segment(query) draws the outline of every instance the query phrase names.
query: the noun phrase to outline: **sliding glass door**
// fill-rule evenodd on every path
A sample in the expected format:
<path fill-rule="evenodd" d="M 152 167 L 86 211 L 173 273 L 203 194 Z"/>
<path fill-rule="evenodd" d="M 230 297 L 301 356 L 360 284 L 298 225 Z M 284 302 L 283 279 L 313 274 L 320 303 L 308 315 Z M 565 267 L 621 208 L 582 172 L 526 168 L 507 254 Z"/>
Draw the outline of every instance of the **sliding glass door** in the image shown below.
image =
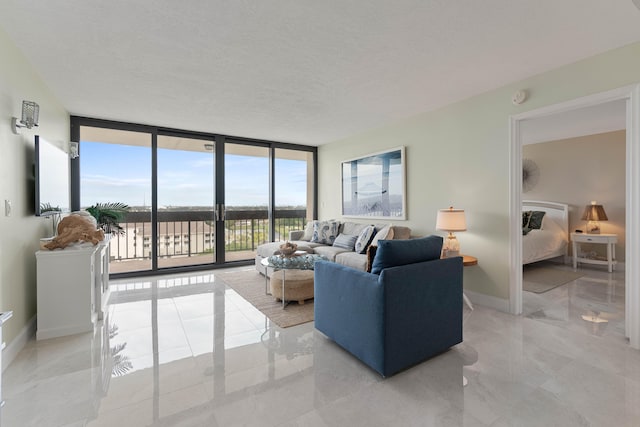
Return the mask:
<path fill-rule="evenodd" d="M 215 144 L 213 139 L 189 138 L 182 136 L 158 135 L 157 140 L 157 268 L 163 268 L 216 263 L 215 202 Z"/>
<path fill-rule="evenodd" d="M 255 259 L 257 246 L 265 242 L 286 240 L 290 230 L 302 229 L 315 213 L 315 149 L 263 141 L 250 140 L 99 120 L 72 117 L 72 139 L 80 141 L 80 157 L 72 161 L 72 209 L 85 209 L 98 204 L 105 206 L 121 203 L 129 206 L 119 221 L 122 229 L 111 236 L 110 267 L 112 273 L 140 274 L 151 271 L 212 266 L 233 262 L 246 262 Z"/>

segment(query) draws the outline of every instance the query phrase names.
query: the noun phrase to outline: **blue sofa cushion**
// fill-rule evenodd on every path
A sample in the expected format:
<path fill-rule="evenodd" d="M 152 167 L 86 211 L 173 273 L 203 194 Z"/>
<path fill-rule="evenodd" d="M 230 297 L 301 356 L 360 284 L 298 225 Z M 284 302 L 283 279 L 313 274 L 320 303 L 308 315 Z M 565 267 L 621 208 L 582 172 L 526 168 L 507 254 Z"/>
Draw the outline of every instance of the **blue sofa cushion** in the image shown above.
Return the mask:
<path fill-rule="evenodd" d="M 372 264 L 371 273 L 378 274 L 385 268 L 399 266 L 438 259 L 440 259 L 443 242 L 443 237 L 433 235 L 427 237 L 414 239 L 402 240 L 380 240 L 378 243 L 378 248 Z"/>

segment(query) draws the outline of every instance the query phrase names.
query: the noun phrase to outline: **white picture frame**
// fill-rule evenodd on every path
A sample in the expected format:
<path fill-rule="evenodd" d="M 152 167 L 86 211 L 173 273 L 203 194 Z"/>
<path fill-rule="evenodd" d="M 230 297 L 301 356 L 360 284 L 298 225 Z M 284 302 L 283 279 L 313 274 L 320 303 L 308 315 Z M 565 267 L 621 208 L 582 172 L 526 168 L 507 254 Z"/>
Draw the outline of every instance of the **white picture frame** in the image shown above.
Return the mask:
<path fill-rule="evenodd" d="M 403 146 L 346 160 L 341 163 L 342 203 L 342 217 L 395 220 L 406 220 L 406 174 L 405 147 Z"/>

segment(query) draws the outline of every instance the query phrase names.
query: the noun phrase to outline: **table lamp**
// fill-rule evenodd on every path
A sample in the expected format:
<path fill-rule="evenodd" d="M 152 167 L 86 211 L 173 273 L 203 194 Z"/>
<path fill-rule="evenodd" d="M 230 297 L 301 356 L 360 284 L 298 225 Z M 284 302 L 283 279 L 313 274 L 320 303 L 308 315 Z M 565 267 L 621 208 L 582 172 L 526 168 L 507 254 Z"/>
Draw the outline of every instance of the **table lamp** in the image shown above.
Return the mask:
<path fill-rule="evenodd" d="M 599 221 L 607 221 L 608 218 L 604 210 L 603 206 L 596 203 L 596 201 L 591 201 L 591 204 L 586 206 L 583 214 L 581 220 L 587 221 L 586 230 L 587 234 L 600 234 L 600 228 Z"/>
<path fill-rule="evenodd" d="M 466 231 L 466 223 L 464 209 L 455 209 L 451 207 L 448 209 L 442 209 L 438 211 L 436 225 L 436 229 L 446 231 L 449 233 L 444 242 L 442 252 L 442 256 L 443 258 L 460 256 L 460 246 L 456 237 L 452 232 L 459 231 Z"/>

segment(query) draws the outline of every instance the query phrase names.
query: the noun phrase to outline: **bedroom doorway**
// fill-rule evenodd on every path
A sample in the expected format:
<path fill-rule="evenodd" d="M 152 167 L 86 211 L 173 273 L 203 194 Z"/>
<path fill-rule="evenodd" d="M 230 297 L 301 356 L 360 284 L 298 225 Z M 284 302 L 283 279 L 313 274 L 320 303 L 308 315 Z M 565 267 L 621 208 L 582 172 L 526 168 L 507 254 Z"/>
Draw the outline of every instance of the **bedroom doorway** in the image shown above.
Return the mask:
<path fill-rule="evenodd" d="M 640 168 L 631 167 L 640 163 L 640 85 L 631 86 L 585 97 L 531 111 L 510 117 L 511 165 L 510 234 L 511 253 L 510 264 L 510 311 L 514 314 L 521 315 L 523 310 L 522 269 L 523 256 L 522 247 L 521 216 L 523 195 L 522 188 L 522 157 L 523 129 L 526 122 L 565 114 L 595 107 L 616 101 L 624 104 L 624 118 L 626 130 L 625 145 L 626 158 L 625 189 L 625 228 L 626 242 L 624 246 L 626 254 L 625 271 L 626 294 L 625 299 L 625 335 L 629 338 L 631 347 L 640 349 L 640 269 L 636 261 L 640 253 L 640 222 L 632 219 L 640 217 Z"/>

